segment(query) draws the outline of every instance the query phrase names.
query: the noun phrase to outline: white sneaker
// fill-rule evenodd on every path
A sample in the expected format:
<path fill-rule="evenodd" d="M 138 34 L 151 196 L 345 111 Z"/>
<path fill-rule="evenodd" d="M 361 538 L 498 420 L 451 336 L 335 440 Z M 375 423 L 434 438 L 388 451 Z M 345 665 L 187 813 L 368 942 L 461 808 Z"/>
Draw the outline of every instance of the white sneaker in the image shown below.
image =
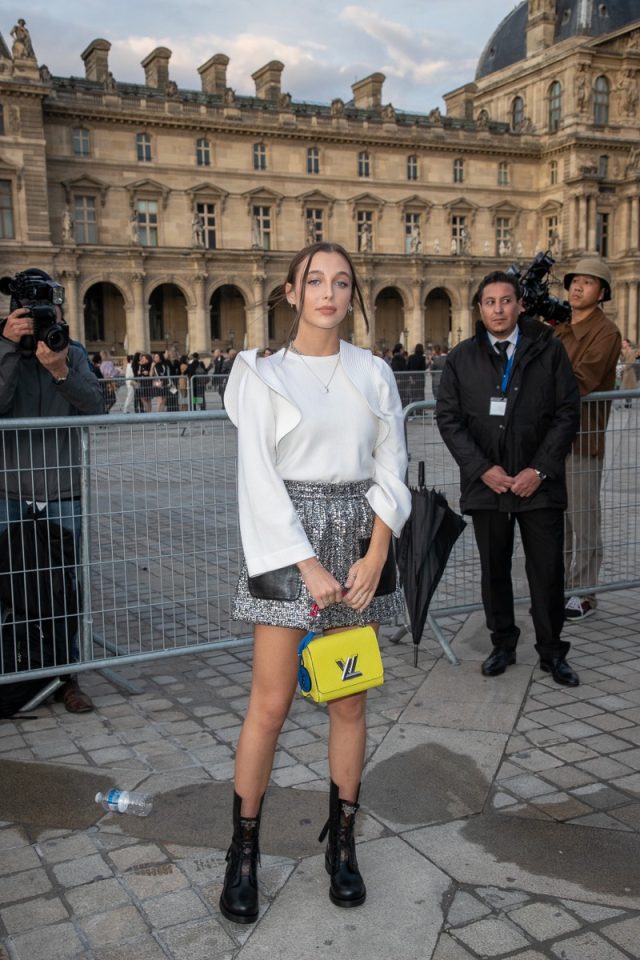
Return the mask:
<path fill-rule="evenodd" d="M 567 601 L 565 607 L 565 622 L 577 622 L 582 620 L 594 613 L 596 609 L 592 602 L 585 598 L 581 598 L 577 596 L 572 596 Z"/>

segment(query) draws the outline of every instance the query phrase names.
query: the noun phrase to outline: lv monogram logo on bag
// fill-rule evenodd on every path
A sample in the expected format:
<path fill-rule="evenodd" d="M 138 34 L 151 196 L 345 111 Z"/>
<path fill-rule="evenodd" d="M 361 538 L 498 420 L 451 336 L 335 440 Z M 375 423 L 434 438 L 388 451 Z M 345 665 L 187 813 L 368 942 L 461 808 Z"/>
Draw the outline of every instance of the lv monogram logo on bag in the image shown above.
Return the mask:
<path fill-rule="evenodd" d="M 347 658 L 346 661 L 338 660 L 336 662 L 342 673 L 342 681 L 350 680 L 362 676 L 361 672 L 357 671 L 357 666 L 358 654 Z"/>

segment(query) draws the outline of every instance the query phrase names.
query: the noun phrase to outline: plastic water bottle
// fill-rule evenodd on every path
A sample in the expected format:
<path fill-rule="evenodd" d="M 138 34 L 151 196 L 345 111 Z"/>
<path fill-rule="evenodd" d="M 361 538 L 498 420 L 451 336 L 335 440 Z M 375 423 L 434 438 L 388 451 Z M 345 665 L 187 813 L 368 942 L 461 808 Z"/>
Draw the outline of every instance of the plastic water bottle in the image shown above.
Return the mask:
<path fill-rule="evenodd" d="M 132 814 L 138 816 L 148 816 L 152 810 L 152 798 L 148 795 L 138 792 L 116 789 L 112 789 L 105 794 L 98 792 L 95 797 L 95 801 L 100 804 L 106 811 Z"/>

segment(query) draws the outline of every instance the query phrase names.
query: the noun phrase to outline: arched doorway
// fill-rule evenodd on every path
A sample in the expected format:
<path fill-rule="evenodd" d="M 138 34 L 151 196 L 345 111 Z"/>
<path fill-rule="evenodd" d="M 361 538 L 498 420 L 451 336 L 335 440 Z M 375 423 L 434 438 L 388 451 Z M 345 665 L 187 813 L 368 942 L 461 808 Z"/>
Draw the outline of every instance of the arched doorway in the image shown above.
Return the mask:
<path fill-rule="evenodd" d="M 290 331 L 293 320 L 295 316 L 295 312 L 291 307 L 286 300 L 280 299 L 273 291 L 268 300 L 268 345 L 273 349 L 277 350 L 285 344 Z"/>
<path fill-rule="evenodd" d="M 451 327 L 452 317 L 452 309 L 451 300 L 446 290 L 442 288 L 436 288 L 430 292 L 425 301 L 425 321 L 424 325 L 425 331 L 426 346 L 429 353 L 433 344 L 440 344 L 444 349 L 452 345 Z"/>
<path fill-rule="evenodd" d="M 124 353 L 124 345 L 126 334 L 126 313 L 123 295 L 112 282 L 98 282 L 89 287 L 85 295 L 83 304 L 84 326 L 84 341 L 89 352 L 95 352 L 106 348 L 116 355 Z"/>
<path fill-rule="evenodd" d="M 164 283 L 155 288 L 149 298 L 148 308 L 149 314 L 149 331 L 151 351 L 165 350 L 172 347 L 180 353 L 186 352 L 188 326 L 186 298 L 178 286 L 171 283 Z"/>
<path fill-rule="evenodd" d="M 239 288 L 230 284 L 226 284 L 217 288 L 211 296 L 209 305 L 210 323 L 210 334 L 213 348 L 225 348 L 230 346 L 236 349 L 243 349 L 246 330 L 246 319 L 245 300 Z"/>
<path fill-rule="evenodd" d="M 377 294 L 374 306 L 375 320 L 375 343 L 381 349 L 390 348 L 402 339 L 404 330 L 404 303 L 399 291 L 393 287 L 386 287 Z"/>

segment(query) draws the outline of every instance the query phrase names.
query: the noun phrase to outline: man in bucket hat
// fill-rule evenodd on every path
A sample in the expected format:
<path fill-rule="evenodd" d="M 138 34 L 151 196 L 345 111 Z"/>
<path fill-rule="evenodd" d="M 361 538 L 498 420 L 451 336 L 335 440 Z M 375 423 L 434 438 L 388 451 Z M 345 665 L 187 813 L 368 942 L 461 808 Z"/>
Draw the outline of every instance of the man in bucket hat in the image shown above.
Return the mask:
<path fill-rule="evenodd" d="M 605 448 L 605 435 L 610 408 L 610 402 L 600 401 L 582 404 L 581 427 L 567 461 L 568 508 L 565 515 L 566 589 L 570 595 L 565 606 L 566 623 L 578 622 L 594 612 L 597 604 L 595 594 L 580 595 L 576 592 L 582 588 L 594 588 L 597 582 L 602 559 L 600 503 L 600 489 Z M 564 282 L 571 309 L 571 321 L 556 326 L 555 333 L 565 346 L 582 396 L 597 391 L 609 391 L 614 389 L 616 364 L 621 350 L 621 333 L 605 315 L 600 305 L 611 299 L 611 273 L 608 266 L 600 257 L 594 255 L 581 258 L 573 271 L 565 275 Z"/>

